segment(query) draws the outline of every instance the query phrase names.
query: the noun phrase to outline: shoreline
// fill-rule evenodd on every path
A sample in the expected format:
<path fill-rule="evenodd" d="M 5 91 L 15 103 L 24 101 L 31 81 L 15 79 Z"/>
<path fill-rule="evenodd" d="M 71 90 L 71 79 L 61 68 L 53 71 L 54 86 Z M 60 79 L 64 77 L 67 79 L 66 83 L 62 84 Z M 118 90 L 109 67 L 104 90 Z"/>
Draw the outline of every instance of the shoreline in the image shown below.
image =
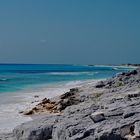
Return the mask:
<path fill-rule="evenodd" d="M 95 65 L 93 66 L 97 66 L 101 67 L 99 66 L 103 67 L 106 66 L 104 67 L 108 67 L 121 68 L 126 68 L 135 69 L 139 68 L 139 66 L 129 65 Z"/>
<path fill-rule="evenodd" d="M 31 116 L 23 115 L 23 112 L 27 111 L 31 109 L 41 102 L 44 98 L 53 99 L 51 98 L 56 98 L 63 94 L 67 92 L 72 88 L 80 87 L 91 83 L 96 83 L 101 80 L 104 80 L 102 79 L 91 79 L 89 80 L 71 81 L 64 83 L 65 82 L 61 83 L 50 84 L 50 85 L 40 89 L 36 91 L 35 90 L 31 91 L 22 92 L 20 93 L 16 92 L 11 95 L 10 93 L 7 93 L 6 98 L 8 97 L 12 99 L 6 99 L 12 101 L 7 104 L 0 104 L 0 110 L 6 110 L 5 112 L 3 111 L 0 112 L 0 125 L 1 123 L 0 129 L 0 133 L 12 132 L 14 128 L 23 123 L 25 123 L 29 121 L 31 121 L 36 117 Z M 5 95 L 0 95 L 1 96 L 3 96 L 3 98 L 1 98 L 1 100 L 5 98 Z M 11 107 L 12 105 L 12 109 L 11 111 Z M 13 116 L 12 118 L 10 117 Z M 9 97 L 10 96 L 12 97 Z"/>
<path fill-rule="evenodd" d="M 140 139 L 140 103 L 140 68 L 129 72 L 121 73 L 116 75 L 111 78 L 103 80 L 93 81 L 84 82 L 74 88 L 71 89 L 67 92 L 59 96 L 51 99 L 44 99 L 31 110 L 32 112 L 26 115 L 32 116 L 33 120 L 22 124 L 16 127 L 11 134 L 0 135 L 1 140 L 14 140 L 19 139 L 23 140 L 27 139 L 44 140 L 48 139 L 55 140 L 61 140 L 72 139 L 70 140 L 100 139 L 110 140 L 114 139 L 118 140 L 123 139 L 129 140 Z M 49 111 L 51 113 L 43 113 Z"/>

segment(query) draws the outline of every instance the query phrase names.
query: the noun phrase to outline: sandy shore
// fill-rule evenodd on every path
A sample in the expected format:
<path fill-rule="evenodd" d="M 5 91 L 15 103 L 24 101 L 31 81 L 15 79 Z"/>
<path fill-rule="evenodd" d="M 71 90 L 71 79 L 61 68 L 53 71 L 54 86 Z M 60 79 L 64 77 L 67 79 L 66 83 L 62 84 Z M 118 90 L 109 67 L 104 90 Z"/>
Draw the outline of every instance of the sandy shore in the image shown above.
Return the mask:
<path fill-rule="evenodd" d="M 27 111 L 31 109 L 41 102 L 44 98 L 49 98 L 47 99 L 55 98 L 67 92 L 72 88 L 84 86 L 91 84 L 94 84 L 101 80 L 85 80 L 83 81 L 75 81 L 63 83 L 54 84 L 35 90 L 24 91 L 12 93 L 7 93 L 5 97 L 5 95 L 0 95 L 0 133 L 3 133 L 12 132 L 12 131 L 16 126 L 28 121 L 30 121 L 34 118 L 31 116 L 26 116 L 21 112 Z"/>

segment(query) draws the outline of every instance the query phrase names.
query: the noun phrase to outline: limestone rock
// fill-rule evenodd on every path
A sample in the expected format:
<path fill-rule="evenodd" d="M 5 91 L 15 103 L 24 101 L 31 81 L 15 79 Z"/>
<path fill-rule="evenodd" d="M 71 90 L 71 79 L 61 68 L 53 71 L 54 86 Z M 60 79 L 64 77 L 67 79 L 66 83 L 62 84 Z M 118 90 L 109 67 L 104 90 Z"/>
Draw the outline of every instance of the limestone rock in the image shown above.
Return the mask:
<path fill-rule="evenodd" d="M 95 123 L 97 123 L 101 121 L 105 120 L 105 117 L 103 112 L 94 112 L 96 113 L 92 113 L 90 117 L 94 122 Z"/>

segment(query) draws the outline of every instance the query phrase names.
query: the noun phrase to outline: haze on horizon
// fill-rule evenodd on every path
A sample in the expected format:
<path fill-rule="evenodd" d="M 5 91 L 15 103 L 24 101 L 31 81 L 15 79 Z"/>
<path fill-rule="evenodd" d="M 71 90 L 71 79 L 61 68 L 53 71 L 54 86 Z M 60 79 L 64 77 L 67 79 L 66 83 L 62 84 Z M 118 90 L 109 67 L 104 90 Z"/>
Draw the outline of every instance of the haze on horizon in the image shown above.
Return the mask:
<path fill-rule="evenodd" d="M 29 0 L 31 1 L 26 0 L 22 1 L 16 0 L 0 0 L 0 63 L 44 63 L 67 64 L 105 64 L 140 63 L 139 59 L 140 47 L 140 0 L 131 1 L 133 0 L 71 0 L 40 0 Z"/>

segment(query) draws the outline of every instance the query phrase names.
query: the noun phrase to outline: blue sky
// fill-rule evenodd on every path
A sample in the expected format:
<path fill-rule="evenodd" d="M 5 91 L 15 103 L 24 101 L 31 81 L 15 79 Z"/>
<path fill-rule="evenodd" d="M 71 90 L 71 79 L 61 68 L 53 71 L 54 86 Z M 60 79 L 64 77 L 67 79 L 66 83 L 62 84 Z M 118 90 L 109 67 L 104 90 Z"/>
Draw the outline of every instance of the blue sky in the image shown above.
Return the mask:
<path fill-rule="evenodd" d="M 140 47 L 140 1 L 136 0 L 132 1 L 133 0 L 19 0 L 1 0 L 0 3 L 0 63 L 56 63 L 87 64 L 108 64 L 131 63 L 140 63 L 139 59 Z"/>

